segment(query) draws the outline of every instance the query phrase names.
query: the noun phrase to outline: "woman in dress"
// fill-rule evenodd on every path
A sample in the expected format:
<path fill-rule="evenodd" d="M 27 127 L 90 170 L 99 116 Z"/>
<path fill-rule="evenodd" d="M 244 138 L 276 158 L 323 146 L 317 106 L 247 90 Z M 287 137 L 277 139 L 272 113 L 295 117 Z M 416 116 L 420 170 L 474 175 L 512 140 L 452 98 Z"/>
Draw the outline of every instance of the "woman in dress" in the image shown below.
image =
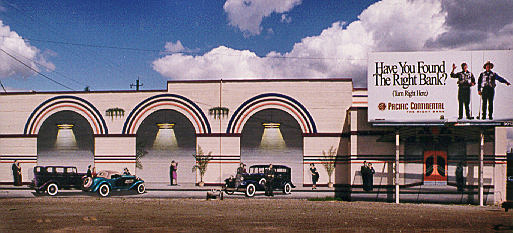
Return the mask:
<path fill-rule="evenodd" d="M 319 173 L 318 173 L 316 168 L 314 164 L 312 162 L 310 165 L 310 170 L 312 177 L 312 181 L 313 185 L 312 186 L 312 190 L 316 189 L 316 184 L 319 178 Z"/>
<path fill-rule="evenodd" d="M 178 165 L 174 160 L 171 162 L 171 166 L 172 180 L 172 185 L 177 185 L 177 165 Z"/>

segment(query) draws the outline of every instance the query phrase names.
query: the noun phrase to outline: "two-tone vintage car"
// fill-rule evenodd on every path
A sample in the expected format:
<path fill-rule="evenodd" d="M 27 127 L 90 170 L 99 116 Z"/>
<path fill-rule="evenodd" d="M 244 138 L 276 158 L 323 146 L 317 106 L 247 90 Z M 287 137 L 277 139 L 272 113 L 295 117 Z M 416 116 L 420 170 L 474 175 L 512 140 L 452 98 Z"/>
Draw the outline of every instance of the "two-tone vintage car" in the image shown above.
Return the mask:
<path fill-rule="evenodd" d="M 139 194 L 145 193 L 145 186 L 144 181 L 140 178 L 133 175 L 124 175 L 116 171 L 104 170 L 97 173 L 95 177 L 88 177 L 83 180 L 83 187 L 85 191 L 93 192 L 97 192 L 100 196 L 105 197 L 109 196 L 110 192 L 115 190 L 118 191 L 126 191 L 135 190 Z"/>
<path fill-rule="evenodd" d="M 29 186 L 34 189 L 38 193 L 45 193 L 51 196 L 57 195 L 58 191 L 61 189 L 81 189 L 82 187 L 83 180 L 86 174 L 84 173 L 78 173 L 77 168 L 73 166 L 35 166 L 33 170 L 34 177 Z"/>
<path fill-rule="evenodd" d="M 238 183 L 236 178 L 232 177 L 225 179 L 225 184 L 223 185 L 223 189 L 225 193 L 229 195 L 235 192 L 244 192 L 247 197 L 253 197 L 257 191 L 265 191 L 265 184 L 266 180 L 264 174 L 265 170 L 269 168 L 269 165 L 254 165 L 250 167 L 248 173 L 242 174 L 241 179 Z M 275 176 L 273 184 L 273 190 L 282 190 L 284 194 L 290 194 L 293 188 L 295 188 L 291 181 L 291 170 L 289 167 L 282 165 L 273 165 L 273 169 L 275 170 Z"/>

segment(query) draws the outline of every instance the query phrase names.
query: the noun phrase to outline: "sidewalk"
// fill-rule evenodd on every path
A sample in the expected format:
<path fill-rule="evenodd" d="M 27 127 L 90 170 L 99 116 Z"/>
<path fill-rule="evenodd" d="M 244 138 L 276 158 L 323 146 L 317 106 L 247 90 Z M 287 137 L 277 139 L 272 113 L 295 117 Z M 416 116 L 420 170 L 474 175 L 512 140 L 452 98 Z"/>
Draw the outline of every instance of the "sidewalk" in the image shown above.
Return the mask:
<path fill-rule="evenodd" d="M 202 187 L 198 186 L 194 183 L 183 183 L 176 185 L 171 186 L 169 183 L 159 182 L 146 182 L 146 190 L 151 191 L 206 191 L 214 189 L 221 189 L 221 185 L 206 185 Z M 316 190 L 312 190 L 311 187 L 303 187 L 302 185 L 298 185 L 292 190 L 295 192 L 334 192 L 334 188 L 323 187 L 319 187 L 318 186 Z M 14 186 L 9 184 L 0 184 L 0 190 L 31 190 L 27 185 L 18 186 Z"/>
<path fill-rule="evenodd" d="M 171 186 L 169 183 L 161 182 L 146 182 L 146 190 L 151 191 L 206 191 L 214 189 L 221 189 L 221 185 L 206 185 L 202 187 L 199 186 L 194 183 L 183 183 Z M 445 194 L 462 194 L 458 192 L 456 187 L 444 185 L 445 186 L 437 185 L 418 185 L 420 186 L 406 187 L 401 187 L 400 192 L 403 194 L 438 194 L 436 195 Z M 343 188 L 339 187 L 331 188 L 321 186 L 314 190 L 310 186 L 306 187 L 302 185 L 297 185 L 293 190 L 295 192 L 340 192 L 348 189 L 348 187 Z M 383 187 L 375 186 L 373 190 L 369 192 L 365 191 L 360 187 L 356 186 L 351 188 L 351 193 L 356 194 L 362 193 L 363 194 L 385 194 L 388 192 L 393 192 L 396 190 L 392 187 Z M 19 186 L 15 186 L 7 184 L 0 184 L 0 190 L 29 190 L 28 185 Z M 463 194 L 477 193 L 477 188 L 466 188 Z M 493 190 L 485 188 L 485 194 L 493 194 Z"/>
<path fill-rule="evenodd" d="M 348 201 L 389 202 L 395 202 L 395 190 L 393 186 L 387 186 L 375 187 L 372 191 L 368 192 L 357 186 L 350 187 L 346 186 L 332 188 L 324 187 L 318 187 L 315 191 L 308 187 L 303 187 L 303 185 L 299 185 L 293 189 L 291 195 L 276 195 L 277 198 L 303 199 L 316 198 L 336 197 Z M 478 204 L 478 190 L 474 187 L 469 187 L 463 192 L 458 192 L 456 187 L 450 186 L 419 185 L 419 186 L 401 188 L 400 193 L 400 203 L 427 203 L 450 204 Z M 197 186 L 193 183 L 183 183 L 176 186 L 171 186 L 167 183 L 147 182 L 146 187 L 147 193 L 142 196 L 136 195 L 132 197 L 179 198 L 204 198 L 207 191 L 214 189 L 220 189 L 222 186 L 207 186 L 201 187 Z M 34 197 L 33 192 L 27 185 L 20 186 L 16 186 L 5 184 L 0 184 L 0 198 L 19 197 Z M 493 189 L 484 189 L 484 199 L 486 204 L 493 204 Z M 60 197 L 78 195 L 73 190 L 65 190 Z M 236 193 L 230 197 L 244 198 L 244 193 Z M 259 191 L 257 198 L 264 197 L 262 192 Z"/>

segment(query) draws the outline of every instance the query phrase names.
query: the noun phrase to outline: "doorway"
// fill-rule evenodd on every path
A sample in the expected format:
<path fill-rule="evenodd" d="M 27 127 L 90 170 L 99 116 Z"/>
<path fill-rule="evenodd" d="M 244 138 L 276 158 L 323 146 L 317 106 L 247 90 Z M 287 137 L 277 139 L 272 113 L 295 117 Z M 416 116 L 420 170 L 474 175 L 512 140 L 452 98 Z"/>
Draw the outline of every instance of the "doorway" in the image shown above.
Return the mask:
<path fill-rule="evenodd" d="M 425 185 L 429 184 L 434 185 L 447 185 L 447 171 L 448 167 L 447 162 L 447 151 L 424 151 L 424 183 Z"/>

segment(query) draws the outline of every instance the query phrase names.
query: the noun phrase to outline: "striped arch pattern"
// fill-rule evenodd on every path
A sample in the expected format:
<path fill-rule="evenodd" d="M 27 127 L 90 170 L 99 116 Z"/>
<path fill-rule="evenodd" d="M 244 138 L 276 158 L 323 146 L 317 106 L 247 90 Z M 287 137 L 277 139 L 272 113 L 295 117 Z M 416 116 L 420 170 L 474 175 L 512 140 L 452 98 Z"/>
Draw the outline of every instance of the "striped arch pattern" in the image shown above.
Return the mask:
<path fill-rule="evenodd" d="M 46 118 L 57 112 L 64 110 L 71 110 L 85 117 L 90 124 L 94 134 L 108 134 L 108 129 L 105 121 L 102 115 L 94 105 L 82 98 L 74 96 L 56 96 L 45 101 L 35 108 L 27 120 L 24 130 L 24 135 L 32 134 L 36 134 Z"/>
<path fill-rule="evenodd" d="M 242 131 L 243 125 L 252 115 L 261 110 L 272 108 L 285 109 L 298 121 L 303 133 L 317 133 L 317 129 L 313 118 L 305 107 L 299 102 L 291 97 L 282 94 L 274 93 L 266 93 L 253 97 L 242 104 L 233 114 L 228 124 L 226 133 L 241 133 Z"/>
<path fill-rule="evenodd" d="M 194 127 L 197 134 L 211 133 L 211 127 L 204 113 L 194 102 L 187 98 L 176 94 L 161 94 L 146 99 L 140 103 L 131 111 L 126 120 L 123 127 L 123 134 L 135 134 L 137 127 L 141 124 L 144 119 L 140 119 L 147 113 L 162 109 L 175 109 L 182 113 L 190 120 Z"/>

